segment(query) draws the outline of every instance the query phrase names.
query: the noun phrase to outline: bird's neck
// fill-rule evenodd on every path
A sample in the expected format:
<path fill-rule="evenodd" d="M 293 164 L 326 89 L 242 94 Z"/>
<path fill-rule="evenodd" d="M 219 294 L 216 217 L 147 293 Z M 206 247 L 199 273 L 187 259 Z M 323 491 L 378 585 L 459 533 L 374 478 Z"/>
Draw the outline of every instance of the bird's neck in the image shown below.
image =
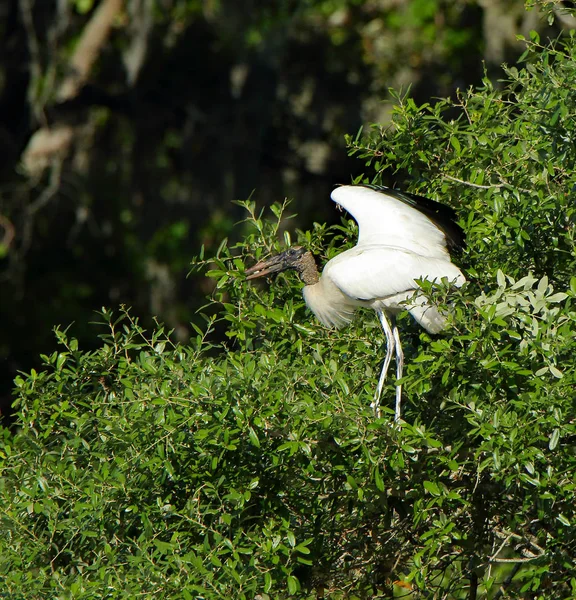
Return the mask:
<path fill-rule="evenodd" d="M 302 257 L 297 267 L 297 271 L 301 280 L 307 285 L 313 285 L 319 282 L 319 274 L 314 257 L 311 252 L 307 252 Z"/>

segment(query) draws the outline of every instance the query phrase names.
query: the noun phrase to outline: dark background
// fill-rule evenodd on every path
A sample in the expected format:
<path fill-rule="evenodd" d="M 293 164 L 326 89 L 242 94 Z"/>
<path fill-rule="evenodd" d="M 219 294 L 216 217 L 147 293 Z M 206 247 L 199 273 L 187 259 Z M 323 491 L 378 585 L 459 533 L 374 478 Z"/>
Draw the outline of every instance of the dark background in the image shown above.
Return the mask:
<path fill-rule="evenodd" d="M 418 102 L 433 102 L 435 97 L 455 95 L 457 89 L 480 84 L 485 73 L 496 81 L 502 61 L 514 61 L 524 49 L 514 36 L 535 29 L 552 37 L 561 34 L 562 22 L 550 29 L 536 10 L 525 12 L 522 0 L 483 1 L 459 0 L 271 0 L 251 1 L 147 0 L 117 1 L 106 37 L 97 47 L 88 75 L 80 80 L 72 93 L 62 94 L 63 83 L 75 75 L 72 58 L 105 1 L 8 0 L 0 4 L 0 403 L 3 416 L 10 414 L 12 380 L 18 372 L 40 366 L 39 354 L 55 351 L 54 325 L 69 326 L 85 350 L 97 344 L 97 331 L 91 324 L 101 306 L 130 305 L 146 324 L 156 315 L 184 342 L 211 283 L 199 277 L 187 277 L 190 261 L 203 245 L 214 250 L 225 236 L 242 236 L 242 227 L 232 228 L 244 215 L 231 201 L 251 197 L 263 206 L 289 196 L 300 227 L 307 227 L 315 220 L 337 220 L 327 197 L 335 183 L 345 183 L 365 170 L 361 160 L 347 157 L 344 137 L 371 123 L 388 124 L 391 105 L 388 88 L 406 91 Z M 34 133 L 64 129 L 70 137 L 55 150 L 45 143 L 32 153 Z M 403 184 L 401 172 L 387 183 Z"/>

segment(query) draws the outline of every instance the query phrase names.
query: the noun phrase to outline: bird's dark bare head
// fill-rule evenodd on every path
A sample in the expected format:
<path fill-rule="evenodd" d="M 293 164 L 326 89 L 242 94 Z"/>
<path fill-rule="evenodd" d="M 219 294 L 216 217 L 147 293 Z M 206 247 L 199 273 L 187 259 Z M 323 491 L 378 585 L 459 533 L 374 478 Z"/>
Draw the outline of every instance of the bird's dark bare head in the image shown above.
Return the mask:
<path fill-rule="evenodd" d="M 261 261 L 252 267 L 246 270 L 247 279 L 249 280 L 280 272 L 291 269 L 299 270 L 304 256 L 309 253 L 304 247 L 294 246 L 285 251 L 266 260 Z"/>

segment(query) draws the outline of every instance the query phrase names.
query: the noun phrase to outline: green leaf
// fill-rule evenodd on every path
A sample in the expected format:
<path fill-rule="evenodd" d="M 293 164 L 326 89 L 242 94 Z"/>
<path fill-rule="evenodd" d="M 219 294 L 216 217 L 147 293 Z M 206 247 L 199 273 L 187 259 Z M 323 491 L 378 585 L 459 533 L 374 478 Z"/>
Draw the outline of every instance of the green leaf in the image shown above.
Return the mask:
<path fill-rule="evenodd" d="M 557 427 L 556 429 L 554 429 L 550 437 L 549 442 L 549 448 L 552 452 L 557 446 L 560 439 L 560 431 Z"/>
<path fill-rule="evenodd" d="M 549 368 L 550 371 L 553 376 L 559 379 L 560 379 L 563 377 L 563 373 L 553 365 L 550 365 Z"/>
<path fill-rule="evenodd" d="M 431 481 L 425 480 L 423 483 L 423 485 L 426 491 L 427 491 L 434 496 L 438 496 L 441 494 L 440 489 L 437 484 Z"/>
<path fill-rule="evenodd" d="M 376 486 L 378 490 L 383 492 L 385 489 L 383 481 L 379 471 L 378 465 L 376 465 L 374 469 L 374 479 Z"/>
<path fill-rule="evenodd" d="M 251 442 L 255 447 L 260 448 L 260 441 L 255 431 L 252 427 L 248 427 L 249 434 L 249 438 Z"/>
<path fill-rule="evenodd" d="M 508 216 L 507 216 L 503 219 L 505 223 L 511 227 L 516 229 L 520 227 L 520 223 L 519 220 L 514 217 Z"/>
<path fill-rule="evenodd" d="M 556 518 L 562 525 L 569 527 L 571 527 L 571 523 L 569 519 L 562 514 L 558 514 Z"/>
<path fill-rule="evenodd" d="M 291 575 L 287 577 L 287 584 L 289 593 L 292 595 L 296 594 L 298 591 L 300 586 L 297 578 Z"/>
<path fill-rule="evenodd" d="M 553 303 L 561 302 L 565 300 L 565 299 L 569 296 L 565 293 L 560 292 L 547 297 L 547 301 Z"/>

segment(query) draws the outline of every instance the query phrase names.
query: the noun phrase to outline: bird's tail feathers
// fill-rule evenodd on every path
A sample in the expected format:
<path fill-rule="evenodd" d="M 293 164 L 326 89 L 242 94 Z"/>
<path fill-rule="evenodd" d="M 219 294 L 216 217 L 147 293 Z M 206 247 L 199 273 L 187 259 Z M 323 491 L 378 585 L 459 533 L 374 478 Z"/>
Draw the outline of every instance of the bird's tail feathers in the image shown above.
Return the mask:
<path fill-rule="evenodd" d="M 441 312 L 436 306 L 424 303 L 415 306 L 413 305 L 408 308 L 409 312 L 420 325 L 430 333 L 434 334 L 438 333 L 444 329 L 446 325 L 446 314 Z M 425 302 L 424 298 L 421 299 Z"/>

